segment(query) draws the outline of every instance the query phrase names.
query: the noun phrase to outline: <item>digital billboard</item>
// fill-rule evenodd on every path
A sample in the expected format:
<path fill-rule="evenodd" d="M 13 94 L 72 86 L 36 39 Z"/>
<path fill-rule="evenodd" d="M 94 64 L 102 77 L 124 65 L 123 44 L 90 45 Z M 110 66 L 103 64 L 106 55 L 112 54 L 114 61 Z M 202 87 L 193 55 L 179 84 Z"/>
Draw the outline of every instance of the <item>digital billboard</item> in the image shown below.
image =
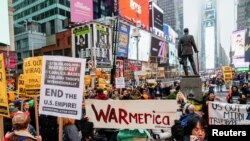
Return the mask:
<path fill-rule="evenodd" d="M 141 23 L 142 27 L 147 30 L 149 30 L 149 9 L 148 11 L 149 5 L 148 0 L 144 1 L 140 0 L 119 0 L 119 5 L 118 3 L 119 11 L 119 16 L 120 16 L 126 19 L 135 23 Z"/>
<path fill-rule="evenodd" d="M 246 33 L 245 40 L 245 55 L 244 53 L 245 57 L 245 62 L 250 62 L 250 28 L 248 28 Z"/>
<path fill-rule="evenodd" d="M 177 62 L 176 63 L 177 59 L 177 51 L 175 47 L 175 44 L 169 43 L 168 47 L 169 45 L 169 53 L 168 51 L 169 59 L 169 64 L 171 65 L 175 65 Z"/>
<path fill-rule="evenodd" d="M 241 30 L 237 31 L 234 31 L 232 34 L 232 51 L 234 52 L 233 54 L 233 58 L 232 56 L 233 63 L 235 67 L 245 67 L 246 65 L 248 66 L 245 62 L 245 42 L 246 44 L 245 37 L 245 30 Z"/>
<path fill-rule="evenodd" d="M 143 30 L 139 29 L 140 34 L 141 36 L 138 45 L 138 60 L 141 61 L 148 61 L 150 53 L 151 37 L 150 33 L 147 32 Z M 137 60 L 137 40 L 136 38 L 132 36 L 133 30 L 137 27 L 133 26 L 130 26 L 130 33 L 129 42 L 128 55 L 128 59 L 135 60 Z"/>
<path fill-rule="evenodd" d="M 205 30 L 205 57 L 204 55 L 206 62 L 205 60 L 206 64 L 206 69 L 214 69 L 215 67 L 215 30 L 214 26 L 210 26 L 212 27 L 206 27 Z"/>
<path fill-rule="evenodd" d="M 0 45 L 2 44 L 6 45 L 10 45 L 10 41 L 9 28 L 9 22 L 8 7 L 8 0 L 0 0 L 0 6 L 1 4 L 0 13 L 1 20 L 0 31 Z"/>
<path fill-rule="evenodd" d="M 153 2 L 152 1 L 149 5 L 150 12 L 149 14 L 150 30 L 152 32 L 156 35 L 162 37 L 163 37 L 164 33 L 163 35 L 163 10 Z"/>
<path fill-rule="evenodd" d="M 150 50 L 151 55 L 150 56 L 162 58 L 165 58 L 167 53 L 166 45 L 165 41 L 163 41 L 157 38 L 152 36 L 151 41 L 151 52 Z"/>
<path fill-rule="evenodd" d="M 129 40 L 130 26 L 123 23 L 119 23 L 118 36 L 118 43 L 117 48 L 116 55 L 120 57 L 127 57 L 128 55 L 128 50 Z"/>
<path fill-rule="evenodd" d="M 81 22 L 79 23 L 83 22 L 92 21 L 93 19 L 93 0 L 71 0 L 70 3 L 71 22 Z"/>

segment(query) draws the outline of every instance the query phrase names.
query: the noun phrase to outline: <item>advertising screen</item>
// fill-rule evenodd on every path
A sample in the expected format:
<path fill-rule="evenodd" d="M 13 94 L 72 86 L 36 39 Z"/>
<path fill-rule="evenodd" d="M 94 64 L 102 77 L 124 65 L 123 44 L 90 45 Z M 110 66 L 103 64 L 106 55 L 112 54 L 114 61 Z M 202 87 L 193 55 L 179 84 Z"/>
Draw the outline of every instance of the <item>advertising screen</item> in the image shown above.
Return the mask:
<path fill-rule="evenodd" d="M 138 60 L 141 61 L 148 61 L 150 53 L 151 38 L 150 33 L 147 32 L 143 30 L 139 29 L 140 34 L 141 36 L 138 45 Z M 130 36 L 128 52 L 128 59 L 135 60 L 137 60 L 137 40 L 136 38 L 132 36 L 133 30 L 137 27 L 133 26 L 130 26 Z"/>
<path fill-rule="evenodd" d="M 157 35 L 161 37 L 163 37 L 163 10 L 155 4 L 156 3 L 151 2 L 149 8 L 150 6 L 149 10 L 150 8 L 150 18 L 149 16 L 150 24 L 150 31 Z"/>
<path fill-rule="evenodd" d="M 116 55 L 120 57 L 127 57 L 128 55 L 128 48 L 129 40 L 130 26 L 122 23 L 119 23 L 119 28 L 118 39 L 118 43 Z"/>
<path fill-rule="evenodd" d="M 166 49 L 166 45 L 165 41 L 163 41 L 157 38 L 153 37 L 151 39 L 151 52 L 150 50 L 151 56 L 163 58 L 167 57 L 166 56 L 166 52 L 167 54 Z"/>
<path fill-rule="evenodd" d="M 177 53 L 176 55 L 177 52 L 174 44 L 170 43 L 169 44 L 169 64 L 171 65 L 175 65 L 176 63 L 176 59 Z"/>
<path fill-rule="evenodd" d="M 71 20 L 71 22 L 84 22 L 93 20 L 93 0 L 71 0 L 70 3 Z"/>
<path fill-rule="evenodd" d="M 240 30 L 238 31 L 234 31 L 232 35 L 232 51 L 234 52 L 233 57 L 233 63 L 235 67 L 244 67 L 248 64 L 245 64 L 245 42 L 246 44 L 245 39 L 245 30 Z"/>
<path fill-rule="evenodd" d="M 206 69 L 214 69 L 215 65 L 215 57 L 214 59 L 215 55 L 214 56 L 215 52 L 215 34 L 214 27 L 212 26 L 210 27 L 206 27 L 205 32 L 205 55 Z"/>
<path fill-rule="evenodd" d="M 10 45 L 10 40 L 9 29 L 9 25 L 8 10 L 8 0 L 0 0 L 0 6 L 1 4 L 0 13 L 1 20 L 0 31 L 0 44 Z"/>
<path fill-rule="evenodd" d="M 119 6 L 120 16 L 126 19 L 135 23 L 141 23 L 143 28 L 146 28 L 144 29 L 149 30 L 149 9 L 148 11 L 149 5 L 148 0 L 144 1 L 146 0 L 119 0 Z"/>
<path fill-rule="evenodd" d="M 245 62 L 250 62 L 250 30 L 249 27 L 246 33 L 245 40 Z"/>

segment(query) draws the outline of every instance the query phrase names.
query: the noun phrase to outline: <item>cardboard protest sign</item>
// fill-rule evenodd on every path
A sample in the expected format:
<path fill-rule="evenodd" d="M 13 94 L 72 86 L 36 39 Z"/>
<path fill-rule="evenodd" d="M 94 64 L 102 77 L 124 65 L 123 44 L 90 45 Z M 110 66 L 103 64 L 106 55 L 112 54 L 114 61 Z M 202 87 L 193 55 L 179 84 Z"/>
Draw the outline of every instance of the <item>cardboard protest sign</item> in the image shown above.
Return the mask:
<path fill-rule="evenodd" d="M 0 117 L 1 115 L 4 116 L 9 116 L 8 100 L 6 86 L 6 74 L 4 65 L 4 61 L 3 54 L 0 54 Z"/>
<path fill-rule="evenodd" d="M 85 101 L 86 109 L 86 114 L 90 121 L 94 123 L 95 128 L 110 128 L 110 127 L 119 129 L 123 128 L 132 129 L 159 129 L 171 127 L 174 123 L 174 120 L 178 118 L 177 111 L 178 106 L 177 105 L 176 100 L 118 100 L 93 100 L 89 99 Z"/>
<path fill-rule="evenodd" d="M 237 104 L 233 104 L 214 102 L 210 102 L 209 105 L 209 124 L 212 125 L 250 125 L 250 105 Z"/>
<path fill-rule="evenodd" d="M 25 87 L 24 80 L 25 82 L 24 75 L 22 74 L 20 74 L 18 78 L 18 95 L 21 96 L 25 96 Z"/>
<path fill-rule="evenodd" d="M 39 112 L 41 114 L 50 115 L 59 117 L 63 117 L 77 119 L 81 119 L 82 109 L 83 90 L 84 84 L 84 77 L 86 61 L 85 59 L 65 57 L 51 56 L 44 56 L 43 59 L 42 74 L 41 89 L 40 93 L 41 93 L 40 97 Z"/>
<path fill-rule="evenodd" d="M 124 77 L 117 77 L 116 79 L 115 77 L 115 82 L 116 88 L 125 88 L 125 82 Z"/>
<path fill-rule="evenodd" d="M 38 96 L 40 93 L 41 80 L 42 62 L 42 58 L 40 55 L 39 57 L 35 57 L 25 58 L 23 64 L 24 81 L 26 93 L 27 96 Z"/>

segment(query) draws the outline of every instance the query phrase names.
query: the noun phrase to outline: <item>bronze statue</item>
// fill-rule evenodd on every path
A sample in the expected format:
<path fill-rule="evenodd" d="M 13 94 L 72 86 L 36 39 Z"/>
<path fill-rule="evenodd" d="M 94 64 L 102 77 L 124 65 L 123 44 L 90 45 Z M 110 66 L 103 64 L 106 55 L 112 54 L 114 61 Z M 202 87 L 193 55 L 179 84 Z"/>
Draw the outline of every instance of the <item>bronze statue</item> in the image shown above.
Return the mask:
<path fill-rule="evenodd" d="M 184 30 L 184 35 L 180 38 L 178 46 L 178 55 L 181 60 L 181 64 L 183 64 L 183 68 L 186 76 L 188 76 L 187 57 L 188 58 L 191 64 L 194 74 L 195 75 L 199 75 L 197 71 L 193 56 L 193 48 L 195 52 L 195 53 L 199 53 L 198 52 L 194 39 L 195 38 L 191 35 L 189 35 L 189 30 L 190 29 L 186 28 Z"/>

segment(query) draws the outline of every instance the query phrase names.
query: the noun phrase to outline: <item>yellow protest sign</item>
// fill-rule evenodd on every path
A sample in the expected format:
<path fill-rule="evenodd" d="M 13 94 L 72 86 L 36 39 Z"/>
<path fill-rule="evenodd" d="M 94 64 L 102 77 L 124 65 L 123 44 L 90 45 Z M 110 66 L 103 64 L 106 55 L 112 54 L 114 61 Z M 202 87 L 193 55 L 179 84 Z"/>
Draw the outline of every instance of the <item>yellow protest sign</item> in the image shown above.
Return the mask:
<path fill-rule="evenodd" d="M 42 68 L 42 56 L 38 56 L 40 57 L 35 57 L 25 58 L 23 62 L 23 70 L 24 74 L 41 74 Z"/>
<path fill-rule="evenodd" d="M 3 54 L 0 54 L 0 115 L 5 116 L 9 116 L 8 100 L 6 86 L 7 88 L 6 83 L 6 74 L 4 66 L 4 59 Z"/>
<path fill-rule="evenodd" d="M 24 81 L 26 96 L 39 96 L 40 94 L 41 77 L 42 69 L 42 61 L 43 57 L 41 56 L 37 57 L 35 57 L 25 58 L 23 63 Z"/>
<path fill-rule="evenodd" d="M 24 75 L 22 74 L 20 74 L 18 80 L 18 95 L 21 96 L 25 96 L 25 87 L 24 80 L 25 82 L 24 78 Z"/>
<path fill-rule="evenodd" d="M 40 94 L 41 78 L 41 74 L 28 74 L 30 75 L 25 74 L 24 77 L 24 81 L 26 96 L 39 96 Z"/>

